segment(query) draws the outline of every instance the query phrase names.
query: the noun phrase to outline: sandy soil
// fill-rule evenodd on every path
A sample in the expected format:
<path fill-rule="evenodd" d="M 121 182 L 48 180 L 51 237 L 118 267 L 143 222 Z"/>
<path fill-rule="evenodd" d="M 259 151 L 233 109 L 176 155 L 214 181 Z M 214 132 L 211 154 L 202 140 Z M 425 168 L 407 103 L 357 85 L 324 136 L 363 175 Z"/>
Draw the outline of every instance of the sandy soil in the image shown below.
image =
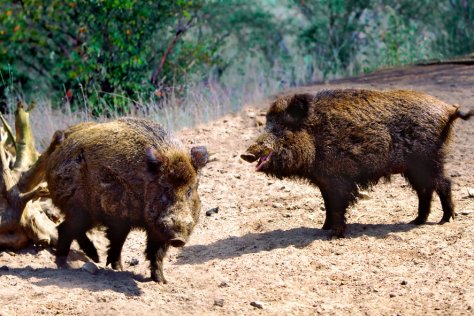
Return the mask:
<path fill-rule="evenodd" d="M 295 314 L 356 315 L 474 315 L 474 198 L 468 194 L 468 188 L 474 188 L 474 121 L 458 121 L 452 151 L 447 160 L 446 168 L 453 181 L 453 194 L 458 215 L 455 221 L 441 226 L 436 224 L 442 217 L 438 198 L 434 198 L 433 209 L 427 225 L 416 227 L 407 223 L 416 216 L 417 197 L 400 176 L 394 176 L 391 183 L 377 185 L 348 212 L 348 236 L 343 239 L 330 239 L 327 232 L 320 229 L 324 220 L 323 203 L 318 189 L 302 182 L 280 181 L 254 172 L 254 166 L 241 161 L 239 155 L 259 132 L 267 102 L 247 106 L 241 113 L 227 116 L 209 124 L 182 131 L 180 135 L 187 144 L 206 144 L 212 154 L 211 161 L 203 172 L 200 189 L 203 205 L 202 216 L 188 245 L 180 251 L 173 249 L 166 258 L 164 270 L 169 283 L 161 286 L 150 281 L 148 264 L 144 257 L 145 242 L 144 233 L 136 231 L 129 235 L 123 251 L 124 272 L 116 272 L 104 266 L 106 245 L 102 232 L 95 232 L 93 237 L 101 253 L 102 262 L 96 275 L 79 269 L 87 260 L 75 245 L 68 258 L 77 269 L 57 270 L 51 249 L 32 247 L 18 253 L 0 252 L 0 315 L 213 315 L 240 315 L 244 314 L 281 315 Z M 380 72 L 372 75 L 298 89 L 309 91 L 338 87 L 405 88 L 425 91 L 446 101 L 474 107 L 474 65 L 435 65 Z M 204 212 L 216 206 L 219 212 L 207 217 Z M 262 308 L 251 306 L 254 301 L 260 302 Z"/>

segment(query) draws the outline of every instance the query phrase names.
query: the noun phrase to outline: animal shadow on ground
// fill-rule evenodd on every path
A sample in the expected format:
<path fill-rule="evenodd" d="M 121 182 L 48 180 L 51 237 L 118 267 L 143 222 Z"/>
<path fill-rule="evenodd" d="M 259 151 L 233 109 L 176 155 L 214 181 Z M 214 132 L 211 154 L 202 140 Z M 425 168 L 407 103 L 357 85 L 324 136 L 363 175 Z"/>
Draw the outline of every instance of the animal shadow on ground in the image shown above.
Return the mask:
<path fill-rule="evenodd" d="M 108 268 L 99 268 L 98 272 L 94 275 L 79 268 L 60 269 L 56 268 L 34 268 L 27 266 L 20 268 L 9 268 L 5 266 L 0 269 L 0 278 L 5 275 L 10 275 L 27 280 L 32 284 L 39 286 L 45 286 L 54 285 L 63 288 L 83 288 L 95 292 L 110 290 L 130 296 L 140 296 L 142 293 L 136 281 L 141 282 L 151 281 L 151 279 L 130 272 L 122 271 L 115 271 Z M 84 257 L 79 252 L 71 250 L 70 257 Z M 29 250 L 30 252 L 35 250 Z"/>
<path fill-rule="evenodd" d="M 316 228 L 301 227 L 287 230 L 276 230 L 260 233 L 249 233 L 239 237 L 233 236 L 220 240 L 208 245 L 191 245 L 183 248 L 177 259 L 176 264 L 200 264 L 215 259 L 224 259 L 236 257 L 251 253 L 255 253 L 293 246 L 297 248 L 304 248 L 316 240 L 330 240 L 330 232 Z M 356 224 L 348 224 L 348 229 L 346 234 L 346 238 L 356 238 L 362 236 L 370 236 L 379 238 L 383 238 L 392 233 L 408 231 L 418 226 L 403 223 L 391 224 Z"/>

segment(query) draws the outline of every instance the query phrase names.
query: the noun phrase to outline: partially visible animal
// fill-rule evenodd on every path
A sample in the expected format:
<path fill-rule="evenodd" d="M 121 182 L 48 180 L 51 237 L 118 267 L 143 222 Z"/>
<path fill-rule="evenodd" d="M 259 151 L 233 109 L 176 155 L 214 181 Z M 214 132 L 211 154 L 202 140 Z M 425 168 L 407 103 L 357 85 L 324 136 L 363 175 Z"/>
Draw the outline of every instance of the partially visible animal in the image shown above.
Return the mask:
<path fill-rule="evenodd" d="M 444 161 L 453 123 L 459 118 L 466 120 L 474 115 L 474 110 L 464 113 L 455 105 L 448 104 L 424 93 L 412 91 L 381 91 L 342 89 L 322 91 L 314 94 L 296 94 L 277 98 L 271 105 L 266 115 L 267 119 L 265 130 L 240 157 L 249 162 L 258 161 L 256 170 L 280 178 L 286 177 L 307 179 L 321 190 L 327 215 L 322 229 L 331 229 L 334 236 L 342 237 L 346 229 L 345 213 L 348 207 L 356 201 L 358 187 L 365 188 L 378 182 L 381 177 L 389 178 L 393 174 L 402 174 L 417 193 L 419 199 L 418 216 L 411 222 L 417 225 L 424 224 L 427 220 L 434 190 L 439 195 L 443 209 L 442 224 L 455 217 L 451 188 L 451 181 L 444 171 Z"/>
<path fill-rule="evenodd" d="M 146 256 L 150 263 L 152 281 L 167 283 L 163 271 L 163 259 L 169 247 L 180 247 L 184 246 L 198 220 L 201 208 L 201 204 L 198 192 L 199 172 L 207 162 L 209 156 L 205 147 L 194 147 L 188 152 L 179 140 L 173 137 L 157 123 L 145 119 L 126 118 L 106 123 L 82 123 L 65 130 L 60 144 L 47 158 L 45 174 L 52 201 L 65 216 L 65 220 L 58 226 L 58 243 L 56 253 L 56 262 L 60 267 L 67 264 L 67 257 L 72 240 L 77 240 L 84 253 L 97 263 L 99 259 L 95 246 L 85 233 L 90 229 L 100 225 L 107 227 L 106 235 L 110 242 L 107 258 L 107 265 L 111 264 L 113 269 L 122 269 L 121 256 L 122 247 L 130 230 L 134 228 L 144 229 L 147 234 Z"/>

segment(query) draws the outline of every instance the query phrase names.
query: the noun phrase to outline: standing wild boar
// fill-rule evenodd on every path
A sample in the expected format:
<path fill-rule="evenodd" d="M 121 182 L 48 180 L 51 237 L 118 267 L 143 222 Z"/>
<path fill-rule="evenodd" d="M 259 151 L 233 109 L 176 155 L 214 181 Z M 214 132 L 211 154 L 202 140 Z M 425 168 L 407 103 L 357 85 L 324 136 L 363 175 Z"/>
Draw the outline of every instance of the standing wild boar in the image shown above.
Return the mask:
<path fill-rule="evenodd" d="M 460 112 L 457 106 L 447 104 L 429 95 L 412 91 L 398 91 L 384 92 L 348 89 L 323 91 L 316 94 L 298 94 L 278 98 L 268 109 L 265 130 L 240 158 L 252 163 L 258 160 L 256 170 L 279 178 L 288 177 L 307 179 L 319 188 L 325 203 L 326 215 L 323 229 L 331 229 L 334 235 L 342 237 L 345 231 L 345 214 L 347 207 L 356 201 L 358 186 L 363 188 L 375 184 L 382 177 L 388 177 L 392 174 L 401 173 L 415 190 L 419 199 L 418 216 L 411 222 L 418 225 L 425 223 L 429 214 L 432 195 L 434 191 L 439 195 L 444 213 L 440 223 L 445 223 L 455 216 L 451 195 L 451 182 L 444 174 L 443 168 L 446 146 L 453 122 L 459 117 L 466 120 L 474 114 L 474 109 L 467 113 Z"/>
<path fill-rule="evenodd" d="M 182 144 L 176 139 L 171 137 L 159 124 L 147 120 L 127 118 L 103 124 L 84 123 L 71 127 L 65 131 L 60 145 L 49 155 L 45 173 L 52 200 L 65 216 L 65 221 L 58 226 L 58 244 L 56 254 L 57 266 L 65 265 L 71 242 L 75 239 L 87 255 L 97 263 L 99 259 L 93 244 L 86 235 L 86 231 L 101 224 L 107 228 L 107 237 L 110 241 L 107 260 L 114 269 L 121 269 L 121 249 L 131 228 L 140 228 L 145 230 L 147 234 L 146 256 L 151 266 L 151 277 L 154 281 L 166 283 L 162 269 L 163 259 L 169 246 L 180 247 L 184 245 L 198 219 L 201 207 L 198 191 L 198 171 L 207 163 L 208 155 L 205 147 L 193 147 L 190 152 L 185 151 Z"/>

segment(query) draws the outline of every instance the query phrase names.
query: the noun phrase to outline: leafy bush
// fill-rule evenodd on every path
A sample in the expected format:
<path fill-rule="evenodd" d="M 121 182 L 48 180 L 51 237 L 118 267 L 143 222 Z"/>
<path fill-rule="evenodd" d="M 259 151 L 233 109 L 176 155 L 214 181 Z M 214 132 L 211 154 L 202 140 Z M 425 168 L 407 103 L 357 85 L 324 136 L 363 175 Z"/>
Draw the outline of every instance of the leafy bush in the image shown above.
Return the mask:
<path fill-rule="evenodd" d="M 0 3 L 0 102 L 15 96 L 30 98 L 47 98 L 60 107 L 65 106 L 73 111 L 85 109 L 94 115 L 126 114 L 145 103 L 158 108 L 169 105 L 171 100 L 179 106 L 194 87 L 220 84 L 227 90 L 246 91 L 242 86 L 254 81 L 246 79 L 254 73 L 265 73 L 283 86 L 297 85 L 317 80 L 370 71 L 380 67 L 404 64 L 432 58 L 443 58 L 474 52 L 474 9 L 470 0 L 415 0 L 262 0 L 257 2 L 249 0 L 87 0 L 5 0 Z M 245 99 L 240 95 L 236 100 Z"/>

